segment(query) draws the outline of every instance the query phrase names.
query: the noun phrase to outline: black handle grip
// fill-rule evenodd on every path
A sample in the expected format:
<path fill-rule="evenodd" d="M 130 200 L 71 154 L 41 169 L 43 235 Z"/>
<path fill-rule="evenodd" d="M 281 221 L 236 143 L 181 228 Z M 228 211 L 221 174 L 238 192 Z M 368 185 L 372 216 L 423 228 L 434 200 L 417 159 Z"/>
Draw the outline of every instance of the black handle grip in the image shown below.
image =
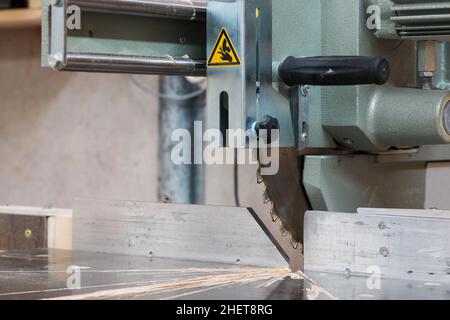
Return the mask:
<path fill-rule="evenodd" d="M 278 71 L 280 79 L 285 82 L 288 86 L 303 85 L 332 86 L 358 85 L 373 84 L 381 85 L 386 83 L 390 76 L 390 66 L 388 61 L 382 57 L 348 56 L 325 56 L 323 57 L 312 57 L 302 58 L 288 57 L 284 62 L 280 64 Z"/>

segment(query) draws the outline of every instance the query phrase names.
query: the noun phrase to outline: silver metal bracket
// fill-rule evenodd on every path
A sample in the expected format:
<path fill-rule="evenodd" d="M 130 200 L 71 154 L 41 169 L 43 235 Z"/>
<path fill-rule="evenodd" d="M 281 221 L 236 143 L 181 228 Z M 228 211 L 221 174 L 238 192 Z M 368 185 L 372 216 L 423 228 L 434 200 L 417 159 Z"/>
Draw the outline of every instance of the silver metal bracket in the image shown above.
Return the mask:
<path fill-rule="evenodd" d="M 274 89 L 272 85 L 272 0 L 209 0 L 208 4 L 207 37 L 207 47 L 208 57 L 212 55 L 221 33 L 225 29 L 240 60 L 240 64 L 231 64 L 219 66 L 208 65 L 208 104 L 208 128 L 215 128 L 241 130 L 248 132 L 256 122 L 262 121 L 268 115 L 277 119 L 280 125 L 280 134 L 279 143 L 280 147 L 290 147 L 295 145 L 292 119 L 290 111 L 289 100 Z"/>
<path fill-rule="evenodd" d="M 290 105 L 294 128 L 294 135 L 296 139 L 296 145 L 299 151 L 306 149 L 308 145 L 309 137 L 309 90 L 310 90 L 309 86 L 295 86 L 290 89 L 290 93 L 291 97 L 290 101 Z"/>

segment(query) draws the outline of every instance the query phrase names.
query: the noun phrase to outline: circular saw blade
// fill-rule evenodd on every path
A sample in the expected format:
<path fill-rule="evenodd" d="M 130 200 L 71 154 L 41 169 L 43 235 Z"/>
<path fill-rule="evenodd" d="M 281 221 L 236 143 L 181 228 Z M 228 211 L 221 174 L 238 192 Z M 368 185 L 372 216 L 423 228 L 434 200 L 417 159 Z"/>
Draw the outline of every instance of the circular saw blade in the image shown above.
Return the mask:
<path fill-rule="evenodd" d="M 279 172 L 275 175 L 263 176 L 262 179 L 266 187 L 266 197 L 272 202 L 274 219 L 279 218 L 286 232 L 290 234 L 294 243 L 303 244 L 303 238 L 304 216 L 306 211 L 309 210 L 309 202 L 302 186 L 300 167 L 300 163 L 297 149 L 293 148 L 280 148 L 280 153 Z"/>

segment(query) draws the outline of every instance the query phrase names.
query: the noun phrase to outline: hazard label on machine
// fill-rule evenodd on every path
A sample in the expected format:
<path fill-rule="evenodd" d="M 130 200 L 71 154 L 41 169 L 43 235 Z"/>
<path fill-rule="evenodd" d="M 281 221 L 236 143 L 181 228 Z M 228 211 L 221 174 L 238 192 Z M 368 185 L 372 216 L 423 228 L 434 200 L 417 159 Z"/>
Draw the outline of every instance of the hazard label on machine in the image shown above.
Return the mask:
<path fill-rule="evenodd" d="M 225 28 L 224 27 L 221 31 L 212 51 L 210 57 L 208 61 L 208 67 L 230 67 L 237 66 L 241 65 L 240 59 L 234 46 Z"/>

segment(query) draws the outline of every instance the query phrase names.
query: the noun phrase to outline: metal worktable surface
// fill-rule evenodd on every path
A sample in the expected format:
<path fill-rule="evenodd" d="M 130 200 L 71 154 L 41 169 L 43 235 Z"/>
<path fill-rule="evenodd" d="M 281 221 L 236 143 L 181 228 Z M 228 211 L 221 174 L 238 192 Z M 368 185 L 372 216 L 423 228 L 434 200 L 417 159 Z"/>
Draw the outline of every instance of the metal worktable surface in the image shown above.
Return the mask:
<path fill-rule="evenodd" d="M 171 260 L 154 258 L 80 252 L 61 251 L 41 249 L 29 251 L 0 252 L 0 299 L 43 299 L 74 296 L 81 297 L 86 294 L 122 289 L 138 289 L 156 283 L 171 284 L 198 276 L 198 270 L 227 270 L 246 267 L 235 265 L 222 265 L 213 263 Z M 169 299 L 214 300 L 302 300 L 311 297 L 310 284 L 303 280 L 288 277 L 271 283 L 257 281 L 248 283 L 172 290 L 166 291 L 131 293 L 106 297 L 112 299 Z M 324 289 L 337 299 L 450 299 L 450 284 L 426 283 L 394 279 L 382 279 L 380 290 L 368 290 L 367 285 L 367 278 L 340 274 L 311 273 L 307 275 L 320 287 Z M 67 268 L 74 265 L 81 268 L 80 289 L 75 290 L 67 289 L 68 276 Z M 328 295 L 320 294 L 317 299 L 329 299 Z M 95 298 L 87 294 L 86 298 Z M 106 298 L 100 294 L 97 298 Z"/>

